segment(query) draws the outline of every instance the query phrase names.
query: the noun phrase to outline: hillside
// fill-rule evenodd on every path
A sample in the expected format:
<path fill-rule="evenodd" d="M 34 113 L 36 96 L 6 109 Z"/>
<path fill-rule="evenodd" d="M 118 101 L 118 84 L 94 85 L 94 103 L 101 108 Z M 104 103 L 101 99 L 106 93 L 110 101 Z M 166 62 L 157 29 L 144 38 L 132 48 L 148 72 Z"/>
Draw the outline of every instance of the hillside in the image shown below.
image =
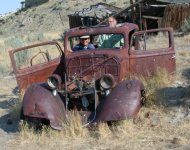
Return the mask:
<path fill-rule="evenodd" d="M 70 0 L 52 0 L 54 1 L 50 1 L 38 6 L 29 8 L 25 10 L 19 10 L 15 13 L 6 17 L 2 18 L 0 22 L 0 36 L 7 37 L 5 36 L 15 35 L 19 36 L 32 34 L 39 33 L 49 33 L 47 32 L 54 33 L 62 33 L 65 29 L 69 28 L 68 17 L 69 14 L 73 14 L 76 11 L 78 11 L 84 8 L 88 8 L 92 5 L 99 3 L 97 2 L 102 2 L 116 6 L 121 8 L 125 7 L 129 4 L 129 0 L 123 0 L 118 2 L 115 0 L 90 0 L 92 1 L 84 0 L 83 1 L 77 0 L 78 1 Z M 63 21 L 63 23 L 62 24 L 61 17 Z"/>

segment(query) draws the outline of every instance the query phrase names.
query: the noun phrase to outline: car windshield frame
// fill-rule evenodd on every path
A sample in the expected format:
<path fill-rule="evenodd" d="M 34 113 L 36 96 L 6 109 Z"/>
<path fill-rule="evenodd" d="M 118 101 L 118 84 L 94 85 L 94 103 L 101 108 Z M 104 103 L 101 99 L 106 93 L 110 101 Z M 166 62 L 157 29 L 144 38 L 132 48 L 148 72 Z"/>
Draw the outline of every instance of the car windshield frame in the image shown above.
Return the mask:
<path fill-rule="evenodd" d="M 95 49 L 87 49 L 90 50 L 120 50 L 124 49 L 124 48 L 127 44 L 125 38 L 125 34 L 118 32 L 117 33 L 113 32 L 108 33 L 106 32 L 100 32 L 102 33 L 92 34 L 88 34 L 89 36 L 90 36 L 90 44 L 95 43 L 93 44 L 95 47 Z M 116 36 L 120 36 L 122 40 L 123 44 L 122 46 L 118 47 L 99 47 L 98 45 L 98 41 L 97 41 L 99 36 L 102 36 L 100 35 L 105 35 L 114 36 L 112 35 Z M 77 46 L 75 45 L 79 44 L 79 40 L 81 36 L 82 36 L 86 36 L 87 34 L 80 34 L 80 35 L 69 36 L 68 39 L 67 47 L 67 51 L 73 52 L 77 52 L 84 51 L 86 50 L 82 50 L 74 51 L 72 50 L 74 46 Z M 76 40 L 74 43 L 73 40 L 75 37 L 76 39 Z M 113 38 L 112 41 L 114 41 L 113 39 L 115 38 Z M 92 41 L 94 42 L 91 42 Z"/>

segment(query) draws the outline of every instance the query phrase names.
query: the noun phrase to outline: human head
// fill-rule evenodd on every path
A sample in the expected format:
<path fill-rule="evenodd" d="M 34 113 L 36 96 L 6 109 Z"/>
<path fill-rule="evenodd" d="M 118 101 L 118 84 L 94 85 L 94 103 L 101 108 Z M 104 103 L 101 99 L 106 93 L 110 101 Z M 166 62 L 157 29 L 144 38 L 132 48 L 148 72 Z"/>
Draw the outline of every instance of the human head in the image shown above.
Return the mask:
<path fill-rule="evenodd" d="M 117 23 L 117 21 L 115 17 L 114 16 L 110 16 L 108 19 L 108 25 L 111 27 L 116 27 Z"/>
<path fill-rule="evenodd" d="M 87 46 L 90 42 L 90 36 L 88 35 L 83 35 L 85 36 L 81 36 L 80 39 L 80 43 L 84 45 L 85 46 Z"/>

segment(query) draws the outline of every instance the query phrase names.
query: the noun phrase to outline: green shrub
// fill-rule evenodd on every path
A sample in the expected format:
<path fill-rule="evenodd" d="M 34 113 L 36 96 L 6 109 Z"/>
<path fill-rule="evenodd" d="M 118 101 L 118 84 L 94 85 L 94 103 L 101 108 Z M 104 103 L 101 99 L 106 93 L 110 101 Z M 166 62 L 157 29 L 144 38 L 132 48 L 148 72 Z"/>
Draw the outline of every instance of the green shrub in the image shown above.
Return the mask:
<path fill-rule="evenodd" d="M 5 45 L 6 45 L 10 46 L 9 47 L 5 49 L 11 49 L 23 47 L 27 45 L 29 45 L 35 42 L 37 42 L 41 41 L 45 38 L 43 33 L 38 33 L 36 34 L 32 34 L 27 37 L 22 37 L 14 36 L 10 37 L 5 41 Z M 15 56 L 16 62 L 18 66 L 22 66 L 27 63 L 28 63 L 28 60 L 30 55 L 29 51 L 21 51 L 15 54 Z"/>
<path fill-rule="evenodd" d="M 16 36 L 13 36 L 9 38 L 4 42 L 8 45 L 9 45 L 9 47 L 13 48 L 11 49 L 22 47 L 24 46 L 24 42 L 21 40 L 22 39 Z M 27 51 L 23 51 L 23 52 L 16 53 L 16 61 L 19 66 L 24 63 L 26 63 L 26 62 L 28 55 Z"/>
<path fill-rule="evenodd" d="M 62 8 L 60 3 L 56 3 L 50 8 L 52 8 L 52 12 L 53 11 L 61 10 Z"/>
<path fill-rule="evenodd" d="M 43 33 L 38 33 L 36 34 L 32 34 L 27 37 L 26 42 L 29 43 L 36 41 L 40 41 L 44 39 L 45 39 L 45 38 Z"/>
<path fill-rule="evenodd" d="M 190 31 L 190 17 L 186 18 L 188 19 L 185 19 L 180 29 L 180 31 L 184 33 L 184 34 L 188 34 Z"/>
<path fill-rule="evenodd" d="M 9 73 L 10 71 L 10 69 L 7 64 L 4 63 L 0 63 L 0 75 L 5 75 Z"/>
<path fill-rule="evenodd" d="M 19 37 L 16 36 L 12 36 L 10 37 L 5 40 L 5 44 L 12 48 L 18 48 L 23 46 L 23 42 L 21 41 Z"/>

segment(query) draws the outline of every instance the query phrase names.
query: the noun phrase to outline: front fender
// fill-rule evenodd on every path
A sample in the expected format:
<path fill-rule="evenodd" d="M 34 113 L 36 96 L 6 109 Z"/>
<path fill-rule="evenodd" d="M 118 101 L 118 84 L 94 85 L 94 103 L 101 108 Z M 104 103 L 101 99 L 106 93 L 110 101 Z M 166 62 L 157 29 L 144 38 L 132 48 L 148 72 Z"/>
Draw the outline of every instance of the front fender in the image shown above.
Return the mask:
<path fill-rule="evenodd" d="M 122 82 L 117 85 L 105 99 L 101 102 L 97 108 L 97 114 L 94 122 L 113 121 L 122 120 L 128 118 L 134 118 L 139 111 L 141 106 L 141 91 L 143 88 L 143 86 L 141 82 L 137 80 L 128 80 Z"/>
<path fill-rule="evenodd" d="M 49 120 L 50 122 L 51 127 L 55 129 L 61 129 L 61 125 L 64 120 L 66 119 L 65 114 L 65 107 L 63 101 L 58 94 L 55 96 L 53 96 L 52 92 L 43 84 L 32 84 L 26 91 L 23 100 L 23 115 L 26 116 L 37 118 L 44 118 Z"/>

